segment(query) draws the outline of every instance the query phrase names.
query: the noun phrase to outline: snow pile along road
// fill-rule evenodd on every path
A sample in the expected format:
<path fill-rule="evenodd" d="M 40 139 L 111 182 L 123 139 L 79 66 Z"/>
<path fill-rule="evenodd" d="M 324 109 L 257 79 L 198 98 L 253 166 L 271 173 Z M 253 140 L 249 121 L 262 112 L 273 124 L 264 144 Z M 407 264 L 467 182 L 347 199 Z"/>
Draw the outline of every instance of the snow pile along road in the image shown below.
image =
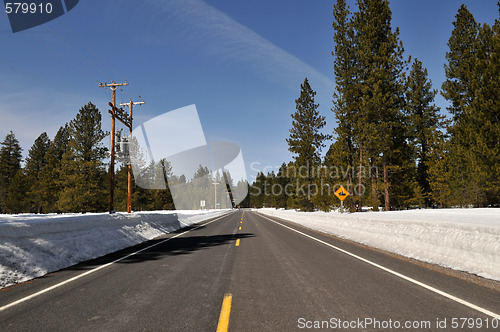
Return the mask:
<path fill-rule="evenodd" d="M 25 214 L 17 215 L 0 215 L 0 288 L 16 283 L 24 281 L 94 258 L 140 243 L 193 224 L 227 213 L 229 210 L 207 210 L 205 211 L 162 211 L 144 212 L 128 214 L 124 213 L 109 214 L 105 213 L 36 215 Z"/>
<path fill-rule="evenodd" d="M 257 211 L 265 215 L 274 216 L 300 224 L 306 227 L 382 249 L 408 257 L 454 269 L 464 271 L 495 280 L 500 280 L 500 209 L 486 209 L 448 209 L 353 213 L 298 212 L 291 210 L 259 209 Z"/>

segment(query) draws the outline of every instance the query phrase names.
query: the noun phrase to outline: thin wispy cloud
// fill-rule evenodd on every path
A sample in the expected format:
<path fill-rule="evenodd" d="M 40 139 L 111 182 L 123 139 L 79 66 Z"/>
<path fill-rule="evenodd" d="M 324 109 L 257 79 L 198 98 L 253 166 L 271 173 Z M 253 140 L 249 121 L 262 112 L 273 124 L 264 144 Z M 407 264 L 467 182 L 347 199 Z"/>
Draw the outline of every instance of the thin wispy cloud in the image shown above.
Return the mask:
<path fill-rule="evenodd" d="M 3 92 L 0 95 L 0 140 L 3 140 L 6 134 L 11 130 L 14 132 L 23 149 L 23 155 L 26 156 L 35 139 L 43 132 L 47 132 L 50 138 L 53 139 L 58 129 L 66 123 L 72 120 L 75 116 L 80 108 L 89 102 L 88 97 L 75 94 L 67 94 L 42 88 L 32 88 L 27 90 L 17 84 L 11 83 L 13 85 L 9 87 L 6 83 L 0 82 L 0 88 Z M 104 104 L 104 100 L 98 100 L 99 104 Z"/>
<path fill-rule="evenodd" d="M 316 85 L 320 84 L 331 92 L 334 85 L 333 81 L 308 64 L 284 50 L 262 36 L 202 0 L 185 0 L 179 1 L 149 0 L 148 7 L 156 12 L 157 16 L 151 22 L 155 27 L 162 26 L 162 21 L 168 20 L 168 27 L 175 26 L 177 38 L 187 45 L 195 45 L 198 50 L 221 61 L 237 63 L 257 71 L 261 76 L 296 90 L 297 84 L 302 82 L 306 76 Z"/>

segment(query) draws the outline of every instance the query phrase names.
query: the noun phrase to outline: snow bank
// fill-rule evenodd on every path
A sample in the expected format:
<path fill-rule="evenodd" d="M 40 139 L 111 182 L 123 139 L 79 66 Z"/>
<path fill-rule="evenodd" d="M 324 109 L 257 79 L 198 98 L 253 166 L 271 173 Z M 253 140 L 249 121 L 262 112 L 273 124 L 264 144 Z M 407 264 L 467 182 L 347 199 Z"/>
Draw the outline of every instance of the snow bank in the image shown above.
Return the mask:
<path fill-rule="evenodd" d="M 176 230 L 228 212 L 228 210 L 207 210 L 203 211 L 158 211 L 134 213 L 130 214 L 123 213 L 109 214 L 105 213 L 32 215 L 28 214 L 12 215 L 0 215 L 0 288 L 16 283 L 28 280 L 62 268 L 70 266 L 82 261 L 98 257 L 145 241 Z"/>
<path fill-rule="evenodd" d="M 298 212 L 289 210 L 257 209 L 258 212 L 266 215 L 279 217 L 305 226 L 320 231 L 409 257 L 450 268 L 475 274 L 495 280 L 500 280 L 500 209 L 488 209 L 447 209 L 357 213 L 317 212 Z"/>

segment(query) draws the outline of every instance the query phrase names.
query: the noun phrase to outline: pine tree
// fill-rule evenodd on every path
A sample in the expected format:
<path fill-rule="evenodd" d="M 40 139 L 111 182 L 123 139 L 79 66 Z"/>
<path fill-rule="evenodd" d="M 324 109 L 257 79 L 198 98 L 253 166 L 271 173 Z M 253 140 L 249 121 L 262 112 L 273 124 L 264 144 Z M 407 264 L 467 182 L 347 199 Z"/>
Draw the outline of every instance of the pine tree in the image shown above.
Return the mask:
<path fill-rule="evenodd" d="M 470 104 L 473 96 L 473 90 L 470 84 L 470 76 L 474 69 L 474 64 L 476 53 L 475 47 L 478 30 L 478 25 L 473 16 L 468 10 L 466 5 L 462 4 L 458 11 L 456 19 L 453 23 L 454 27 L 450 38 L 448 42 L 449 50 L 446 54 L 446 58 L 448 62 L 445 66 L 446 81 L 442 85 L 442 95 L 453 104 L 448 109 L 453 116 L 455 121 L 459 119 L 465 107 Z"/>
<path fill-rule="evenodd" d="M 466 206 L 471 202 L 477 203 L 484 200 L 478 190 L 479 182 L 477 178 L 477 170 L 474 161 L 474 156 L 469 145 L 469 137 L 473 133 L 467 108 L 473 99 L 474 94 L 471 82 L 476 54 L 477 38 L 479 26 L 464 4 L 459 9 L 454 22 L 454 29 L 448 42 L 449 50 L 446 55 L 448 62 L 445 66 L 446 81 L 442 85 L 442 95 L 452 103 L 448 109 L 453 116 L 453 123 L 447 130 L 451 134 L 450 141 L 449 154 L 447 158 L 450 176 L 448 180 L 451 188 L 451 204 L 455 205 Z"/>
<path fill-rule="evenodd" d="M 259 208 L 268 206 L 267 202 L 267 197 L 266 193 L 268 193 L 268 183 L 266 175 L 262 172 L 259 172 L 256 177 L 255 181 L 252 184 L 250 190 L 250 206 L 255 208 Z"/>
<path fill-rule="evenodd" d="M 211 174 L 209 168 L 200 164 L 197 169 L 191 180 L 189 180 L 187 187 L 189 191 L 187 194 L 189 196 L 185 198 L 186 206 L 193 209 L 198 209 L 200 206 L 200 201 L 205 200 L 205 208 L 215 208 L 215 191 L 216 186 L 218 191 L 224 186 L 224 182 L 216 178 L 216 174 Z M 218 185 L 214 185 L 213 182 L 218 183 Z M 220 201 L 216 202 L 220 204 Z"/>
<path fill-rule="evenodd" d="M 146 189 L 140 186 L 135 186 L 132 196 L 133 207 L 135 211 L 147 211 L 153 209 L 154 194 L 154 190 Z M 125 191 L 122 192 L 125 193 Z M 135 179 L 134 182 L 135 184 Z"/>
<path fill-rule="evenodd" d="M 434 99 L 437 93 L 437 90 L 432 89 L 432 83 L 428 78 L 427 69 L 422 67 L 422 62 L 415 58 L 415 60 L 406 82 L 406 111 L 408 122 L 408 136 L 412 144 L 414 158 L 417 165 L 417 187 L 415 187 L 416 193 L 419 199 L 425 198 L 426 205 L 430 206 L 430 202 L 429 195 L 431 191 L 429 182 L 428 159 L 432 149 L 436 148 L 437 143 L 434 139 L 445 126 L 444 116 L 439 114 L 440 109 L 434 105 Z"/>
<path fill-rule="evenodd" d="M 6 202 L 10 189 L 10 187 L 15 176 L 21 170 L 22 153 L 22 149 L 14 133 L 11 131 L 6 136 L 3 142 L 0 143 L 2 146 L 0 150 L 0 208 L 2 213 L 6 213 Z"/>
<path fill-rule="evenodd" d="M 47 153 L 50 147 L 51 143 L 47 133 L 44 132 L 37 138 L 28 153 L 25 163 L 25 169 L 26 175 L 30 184 L 29 197 L 31 202 L 30 207 L 30 212 L 42 213 L 42 206 L 44 198 L 39 190 L 40 180 L 40 175 L 44 167 L 48 164 L 47 157 Z"/>
<path fill-rule="evenodd" d="M 28 155 L 25 161 L 25 169 L 28 175 L 36 179 L 41 171 L 43 167 L 47 165 L 46 154 L 51 144 L 50 140 L 46 132 L 44 132 L 35 140 L 33 145 L 28 152 Z"/>
<path fill-rule="evenodd" d="M 9 187 L 9 191 L 6 198 L 5 205 L 6 212 L 12 214 L 27 213 L 30 209 L 30 201 L 28 198 L 27 192 L 29 189 L 29 178 L 22 169 L 15 174 Z"/>
<path fill-rule="evenodd" d="M 62 211 L 69 212 L 97 212 L 105 210 L 107 205 L 106 174 L 102 161 L 106 155 L 106 148 L 102 145 L 102 141 L 108 134 L 102 130 L 101 123 L 101 114 L 94 104 L 90 103 L 81 108 L 75 118 L 70 122 L 69 127 L 70 139 L 68 145 L 68 149 L 64 154 L 62 159 L 61 178 L 63 188 L 59 197 L 58 206 Z"/>
<path fill-rule="evenodd" d="M 266 191 L 265 195 L 266 195 L 265 199 L 266 207 L 271 207 L 276 208 L 277 206 L 277 202 L 276 195 L 274 195 L 273 191 L 273 187 L 277 182 L 276 174 L 272 171 L 266 174 L 266 183 L 267 181 Z"/>
<path fill-rule="evenodd" d="M 290 199 L 288 194 L 291 186 L 290 179 L 288 175 L 286 163 L 282 163 L 280 167 L 276 176 L 276 184 L 279 191 L 275 191 L 275 197 L 277 208 L 282 208 L 287 209 L 289 204 L 289 199 Z"/>
<path fill-rule="evenodd" d="M 360 168 L 367 165 L 368 160 L 373 164 L 380 164 L 383 174 L 383 182 L 380 186 L 384 192 L 384 200 L 385 210 L 391 210 L 391 192 L 393 187 L 400 183 L 399 178 L 405 175 L 406 166 L 401 164 L 407 159 L 408 149 L 405 138 L 405 127 L 404 118 L 401 111 L 404 103 L 403 74 L 406 63 L 403 59 L 404 48 L 399 38 L 399 29 L 392 30 L 391 24 L 392 14 L 387 0 L 358 0 L 358 12 L 354 13 L 352 24 L 355 32 L 357 78 L 360 96 L 360 101 L 358 105 L 360 114 L 356 119 L 357 123 L 355 127 L 359 132 L 353 135 L 357 140 L 359 152 Z"/>
<path fill-rule="evenodd" d="M 39 174 L 39 179 L 36 185 L 31 188 L 31 194 L 40 198 L 40 205 L 42 213 L 62 212 L 58 209 L 57 204 L 62 187 L 62 183 L 60 174 L 63 156 L 68 149 L 69 139 L 69 128 L 67 123 L 64 126 L 60 127 L 45 156 L 47 164 L 42 168 Z"/>
<path fill-rule="evenodd" d="M 114 206 L 116 211 L 127 211 L 128 187 L 128 165 L 122 164 L 115 173 L 114 202 Z M 136 210 L 136 207 L 132 201 L 132 205 Z M 134 185 L 134 180 L 132 177 L 132 182 Z"/>
<path fill-rule="evenodd" d="M 249 183 L 245 180 L 239 180 L 236 186 L 238 192 L 245 192 L 245 190 L 248 194 L 238 205 L 237 203 L 237 208 L 247 208 L 251 207 L 250 202 L 251 197 L 250 192 L 251 189 Z"/>
<path fill-rule="evenodd" d="M 169 187 L 169 181 L 172 177 L 172 168 L 171 164 L 166 159 L 162 159 L 159 163 L 162 170 L 164 174 L 163 175 L 166 182 L 166 189 L 158 190 L 155 191 L 154 200 L 154 210 L 174 210 L 175 208 L 173 199 Z"/>
<path fill-rule="evenodd" d="M 331 199 L 329 204 L 332 206 L 340 207 L 340 201 L 332 194 L 342 185 L 352 194 L 354 185 L 353 182 L 354 175 L 353 173 L 354 167 L 352 163 L 352 156 L 348 146 L 341 140 L 337 140 L 331 145 L 324 158 L 324 162 L 327 172 L 327 180 L 331 188 L 332 193 L 329 195 Z M 352 212 L 356 211 L 356 198 L 358 203 L 360 202 L 359 197 L 354 198 L 353 195 L 349 195 L 343 202 L 345 208 Z"/>
<path fill-rule="evenodd" d="M 357 49 L 356 36 L 350 11 L 345 0 L 338 0 L 334 7 L 334 23 L 333 21 L 335 49 L 332 53 L 334 57 L 334 71 L 336 84 L 332 110 L 337 118 L 336 141 L 330 148 L 332 158 L 325 158 L 326 167 L 341 167 L 345 170 L 354 168 L 355 159 L 359 160 L 359 165 L 363 165 L 363 156 L 364 140 L 362 127 L 365 122 L 364 114 L 360 112 L 360 104 L 361 98 L 360 81 L 362 68 L 360 66 Z M 354 179 L 351 172 L 347 172 L 349 178 L 341 184 L 346 184 L 350 191 L 353 186 Z M 345 203 L 353 210 L 355 202 L 351 195 Z M 360 212 L 362 203 L 358 195 L 357 200 Z M 361 177 L 358 181 L 362 181 Z"/>
<path fill-rule="evenodd" d="M 103 131 L 102 128 L 101 121 L 102 117 L 100 112 L 95 105 L 89 102 L 88 104 L 81 108 L 75 118 L 70 122 L 69 126 L 71 138 L 73 142 L 73 149 L 75 153 L 75 157 L 83 161 L 100 161 L 106 157 L 107 148 L 102 144 L 102 140 L 110 134 Z"/>
<path fill-rule="evenodd" d="M 451 193 L 451 189 L 449 181 L 450 176 L 449 147 L 449 141 L 446 140 L 445 135 L 440 135 L 436 131 L 437 136 L 433 139 L 436 143 L 435 147 L 430 152 L 427 159 L 428 180 L 431 191 L 430 192 L 430 198 L 432 202 L 441 208 L 448 207 L 452 204 L 450 199 Z"/>
<path fill-rule="evenodd" d="M 295 165 L 298 169 L 305 168 L 306 172 L 306 177 L 299 179 L 300 188 L 302 193 L 299 197 L 301 206 L 308 211 L 312 211 L 313 207 L 309 191 L 311 186 L 314 182 L 312 175 L 313 169 L 319 166 L 321 162 L 320 154 L 321 148 L 325 146 L 324 141 L 329 139 L 329 135 L 320 133 L 320 129 L 326 125 L 325 116 L 321 116 L 318 110 L 319 105 L 314 103 L 314 97 L 316 93 L 311 87 L 306 77 L 301 87 L 300 97 L 296 101 L 296 111 L 292 116 L 292 129 L 290 129 L 290 136 L 287 140 L 289 147 L 289 151 L 294 154 Z"/>
<path fill-rule="evenodd" d="M 474 93 L 474 97 L 464 111 L 464 120 L 467 118 L 468 146 L 473 153 L 471 162 L 478 167 L 474 182 L 479 183 L 484 200 L 475 203 L 479 205 L 500 205 L 500 176 L 498 176 L 500 168 L 500 69 L 500 20 L 497 19 L 493 28 L 486 23 L 480 27 L 476 41 L 476 49 L 473 75 L 470 83 Z"/>
<path fill-rule="evenodd" d="M 449 110 L 453 115 L 453 124 L 448 128 L 451 135 L 448 159 L 451 204 L 463 206 L 480 206 L 500 204 L 500 181 L 497 175 L 499 168 L 500 154 L 499 145 L 500 141 L 499 118 L 500 109 L 498 91 L 500 71 L 499 59 L 500 55 L 498 18 L 492 28 L 488 24 L 479 25 L 464 4 L 457 13 L 453 31 L 448 44 L 450 49 L 447 53 L 448 63 L 445 67 L 447 80 L 442 84 L 443 96 L 451 102 Z"/>

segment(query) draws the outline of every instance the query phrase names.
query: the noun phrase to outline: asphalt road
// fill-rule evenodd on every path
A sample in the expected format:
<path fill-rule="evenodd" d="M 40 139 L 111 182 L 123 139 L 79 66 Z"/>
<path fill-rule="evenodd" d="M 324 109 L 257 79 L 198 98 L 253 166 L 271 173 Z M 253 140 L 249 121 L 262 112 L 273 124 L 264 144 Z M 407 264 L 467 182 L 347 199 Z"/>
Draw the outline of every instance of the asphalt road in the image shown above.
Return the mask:
<path fill-rule="evenodd" d="M 275 218 L 271 219 L 249 211 L 236 211 L 224 217 L 209 221 L 200 227 L 169 234 L 162 238 L 88 262 L 0 291 L 0 331 L 215 331 L 227 322 L 229 331 L 284 331 L 346 328 L 354 330 L 372 330 L 411 327 L 405 330 L 479 330 L 489 326 L 492 331 L 500 328 L 488 312 L 500 314 L 500 292 L 403 259 L 328 236 Z M 150 246 L 150 248 L 123 259 L 126 255 Z M 55 286 L 50 290 L 32 297 L 28 297 Z M 470 303 L 479 307 L 471 309 Z"/>

